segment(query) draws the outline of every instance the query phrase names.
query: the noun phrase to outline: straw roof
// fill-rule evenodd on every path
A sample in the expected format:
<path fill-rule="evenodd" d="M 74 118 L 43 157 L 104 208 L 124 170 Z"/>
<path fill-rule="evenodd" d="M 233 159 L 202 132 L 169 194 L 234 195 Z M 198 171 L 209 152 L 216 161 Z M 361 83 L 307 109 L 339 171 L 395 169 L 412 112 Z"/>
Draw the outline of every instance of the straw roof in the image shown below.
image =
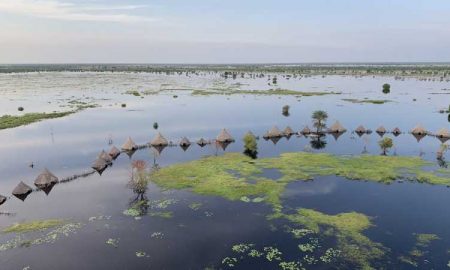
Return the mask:
<path fill-rule="evenodd" d="M 305 128 L 304 127 L 300 133 L 305 134 L 310 134 L 311 132 L 311 131 L 307 125 Z"/>
<path fill-rule="evenodd" d="M 209 143 L 204 139 L 202 138 L 198 140 L 197 143 L 198 145 L 202 147 L 206 145 L 207 144 Z"/>
<path fill-rule="evenodd" d="M 32 191 L 31 187 L 27 185 L 22 181 L 13 189 L 12 194 L 21 200 L 24 201 L 26 198 Z"/>
<path fill-rule="evenodd" d="M 94 162 L 91 167 L 95 170 L 100 174 L 107 168 L 108 164 L 105 160 L 101 158 L 97 158 Z"/>
<path fill-rule="evenodd" d="M 190 146 L 191 144 L 191 143 L 188 138 L 184 137 L 183 137 L 180 142 L 180 144 L 179 142 L 180 146 Z"/>
<path fill-rule="evenodd" d="M 273 127 L 265 134 L 265 137 L 270 138 L 282 137 L 283 135 L 283 133 L 278 129 L 279 128 L 275 126 Z"/>
<path fill-rule="evenodd" d="M 151 142 L 150 144 L 153 146 L 167 146 L 168 144 L 168 142 L 161 133 L 158 133 L 155 137 Z"/>
<path fill-rule="evenodd" d="M 377 128 L 376 132 L 380 134 L 383 134 L 387 132 L 387 130 L 383 127 L 385 126 L 381 126 Z"/>
<path fill-rule="evenodd" d="M 109 156 L 113 159 L 116 159 L 120 154 L 120 150 L 114 146 L 113 146 L 109 152 L 109 154 L 108 152 Z"/>
<path fill-rule="evenodd" d="M 44 169 L 44 170 L 35 180 L 34 184 L 39 188 L 45 188 L 54 185 L 59 182 L 58 178 L 47 169 Z"/>
<path fill-rule="evenodd" d="M 396 135 L 401 134 L 401 130 L 397 127 L 391 132 Z"/>
<path fill-rule="evenodd" d="M 113 158 L 103 150 L 102 151 L 98 156 L 98 158 L 100 158 L 106 161 L 106 163 L 111 164 L 112 164 Z"/>
<path fill-rule="evenodd" d="M 357 127 L 355 131 L 355 132 L 360 133 L 365 133 L 366 131 L 366 129 L 361 125 Z"/>
<path fill-rule="evenodd" d="M 443 128 L 439 130 L 436 134 L 437 137 L 444 138 L 450 138 L 450 132 L 445 128 Z"/>
<path fill-rule="evenodd" d="M 287 126 L 284 130 L 283 132 L 285 136 L 290 136 L 294 134 L 295 134 L 295 133 L 291 127 L 289 126 Z"/>
<path fill-rule="evenodd" d="M 423 126 L 419 124 L 420 125 L 418 125 L 410 132 L 413 134 L 420 135 L 427 134 L 427 132 Z"/>
<path fill-rule="evenodd" d="M 122 150 L 129 151 L 131 151 L 137 149 L 137 145 L 134 142 L 129 136 L 128 139 L 126 141 L 122 146 Z"/>
<path fill-rule="evenodd" d="M 341 125 L 339 121 L 337 121 L 330 127 L 330 131 L 336 133 L 341 133 L 346 132 L 346 129 Z"/>
<path fill-rule="evenodd" d="M 0 205 L 1 205 L 6 202 L 7 198 L 4 196 L 0 195 Z"/>
<path fill-rule="evenodd" d="M 217 136 L 216 141 L 221 142 L 234 142 L 234 138 L 230 135 L 226 129 L 223 129 L 219 135 Z"/>

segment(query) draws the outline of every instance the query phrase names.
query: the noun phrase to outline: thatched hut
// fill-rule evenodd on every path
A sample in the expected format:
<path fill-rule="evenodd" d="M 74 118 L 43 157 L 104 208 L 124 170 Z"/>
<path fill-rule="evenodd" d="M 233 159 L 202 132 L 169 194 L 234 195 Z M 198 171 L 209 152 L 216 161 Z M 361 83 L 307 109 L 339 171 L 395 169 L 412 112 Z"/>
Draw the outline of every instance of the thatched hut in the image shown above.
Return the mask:
<path fill-rule="evenodd" d="M 109 154 L 109 155 L 114 161 L 120 154 L 120 150 L 114 146 L 110 149 L 110 150 L 108 154 Z"/>
<path fill-rule="evenodd" d="M 14 189 L 12 192 L 12 195 L 23 201 L 25 200 L 28 195 L 32 192 L 32 188 L 24 183 L 22 180 Z"/>
<path fill-rule="evenodd" d="M 347 131 L 340 123 L 341 122 L 337 121 L 330 127 L 329 131 L 332 133 L 343 133 Z"/>
<path fill-rule="evenodd" d="M 401 130 L 397 127 L 391 132 L 396 136 L 397 136 L 401 134 Z"/>
<path fill-rule="evenodd" d="M 108 165 L 112 164 L 113 159 L 112 158 L 110 155 L 103 150 L 102 151 L 98 156 L 98 158 L 100 158 L 104 160 L 105 160 Z"/>
<path fill-rule="evenodd" d="M 279 138 L 283 136 L 283 133 L 278 129 L 279 128 L 275 126 L 273 127 L 268 131 L 266 133 L 264 136 L 266 138 Z"/>
<path fill-rule="evenodd" d="M 411 130 L 411 133 L 415 135 L 426 135 L 427 133 L 427 132 L 423 126 L 419 124 L 415 128 Z"/>
<path fill-rule="evenodd" d="M 377 128 L 376 131 L 380 136 L 384 135 L 387 131 L 384 127 L 385 126 L 381 126 Z"/>
<path fill-rule="evenodd" d="M 167 146 L 168 144 L 168 142 L 161 133 L 158 133 L 155 137 L 150 143 L 150 145 L 155 146 Z"/>
<path fill-rule="evenodd" d="M 190 147 L 191 143 L 186 137 L 183 137 L 180 142 L 179 144 L 181 148 L 185 151 Z"/>
<path fill-rule="evenodd" d="M 222 142 L 216 141 L 215 146 L 216 144 L 216 147 L 220 148 L 224 151 L 225 151 L 227 147 L 232 143 L 228 141 L 224 142 Z"/>
<path fill-rule="evenodd" d="M 128 138 L 124 144 L 123 144 L 121 148 L 123 149 L 121 150 L 128 151 L 132 151 L 137 149 L 137 145 L 134 142 L 129 136 Z"/>
<path fill-rule="evenodd" d="M 204 138 L 200 138 L 197 142 L 197 144 L 201 147 L 203 147 L 208 144 L 208 140 L 207 142 Z"/>
<path fill-rule="evenodd" d="M 436 134 L 436 137 L 443 138 L 450 138 L 450 132 L 445 128 L 440 129 Z"/>
<path fill-rule="evenodd" d="M 288 126 L 284 129 L 283 133 L 284 135 L 289 137 L 290 136 L 295 134 L 294 130 L 289 126 Z"/>
<path fill-rule="evenodd" d="M 359 134 L 365 133 L 368 131 L 361 125 L 357 127 L 355 131 L 355 132 Z"/>
<path fill-rule="evenodd" d="M 101 175 L 104 171 L 107 168 L 108 164 L 105 160 L 101 158 L 97 158 L 92 165 L 91 168 L 98 172 Z"/>
<path fill-rule="evenodd" d="M 219 135 L 217 136 L 216 141 L 219 142 L 223 142 L 221 143 L 227 142 L 225 143 L 230 143 L 235 141 L 234 139 L 229 133 L 226 129 L 223 129 Z"/>
<path fill-rule="evenodd" d="M 57 177 L 53 174 L 46 168 L 35 180 L 34 185 L 35 183 L 35 186 L 41 189 L 50 187 L 58 183 L 59 181 Z"/>
<path fill-rule="evenodd" d="M 305 135 L 310 134 L 311 134 L 311 131 L 308 126 L 305 126 L 300 133 L 304 135 L 307 134 Z"/>
<path fill-rule="evenodd" d="M 7 198 L 4 196 L 0 195 L 0 205 L 4 204 L 6 202 Z"/>

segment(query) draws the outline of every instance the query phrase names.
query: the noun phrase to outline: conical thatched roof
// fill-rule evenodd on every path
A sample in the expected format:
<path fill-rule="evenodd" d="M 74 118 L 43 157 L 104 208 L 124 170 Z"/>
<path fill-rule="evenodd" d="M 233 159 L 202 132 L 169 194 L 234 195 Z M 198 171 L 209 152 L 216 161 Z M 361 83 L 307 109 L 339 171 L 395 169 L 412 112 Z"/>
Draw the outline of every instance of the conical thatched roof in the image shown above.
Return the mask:
<path fill-rule="evenodd" d="M 7 198 L 4 196 L 0 195 L 0 205 L 1 205 L 6 202 Z"/>
<path fill-rule="evenodd" d="M 107 168 L 108 164 L 105 160 L 101 158 L 97 158 L 94 162 L 91 167 L 95 170 L 100 174 Z"/>
<path fill-rule="evenodd" d="M 217 136 L 216 141 L 221 142 L 234 142 L 234 138 L 230 135 L 226 129 L 223 129 L 219 135 Z"/>
<path fill-rule="evenodd" d="M 283 133 L 278 129 L 279 128 L 275 126 L 273 127 L 265 134 L 265 137 L 270 138 L 282 137 L 283 135 Z"/>
<path fill-rule="evenodd" d="M 168 142 L 161 133 L 158 133 L 155 137 L 151 142 L 150 144 L 153 146 L 167 146 L 168 144 Z"/>
<path fill-rule="evenodd" d="M 311 132 L 311 131 L 307 125 L 305 128 L 304 127 L 300 133 L 303 134 L 310 134 Z"/>
<path fill-rule="evenodd" d="M 179 145 L 182 146 L 190 146 L 191 144 L 191 143 L 188 138 L 184 137 L 183 137 L 180 142 Z"/>
<path fill-rule="evenodd" d="M 346 131 L 346 129 L 341 125 L 339 121 L 336 121 L 330 128 L 330 132 L 339 133 L 347 132 Z"/>
<path fill-rule="evenodd" d="M 381 126 L 377 128 L 376 132 L 379 134 L 383 134 L 387 132 L 387 130 L 383 127 L 385 126 Z"/>
<path fill-rule="evenodd" d="M 113 160 L 112 157 L 103 150 L 102 151 L 98 156 L 98 158 L 104 159 L 107 162 L 105 163 L 111 164 Z"/>
<path fill-rule="evenodd" d="M 23 182 L 21 181 L 15 188 L 12 192 L 12 194 L 21 200 L 24 201 L 26 198 L 32 191 L 31 187 L 27 185 Z"/>
<path fill-rule="evenodd" d="M 57 177 L 51 173 L 48 169 L 44 169 L 44 170 L 36 179 L 34 183 L 37 187 L 42 189 L 43 188 L 49 187 L 56 184 L 59 181 Z"/>
<path fill-rule="evenodd" d="M 207 144 L 209 143 L 204 139 L 202 138 L 198 140 L 197 143 L 198 145 L 202 147 L 206 145 Z"/>
<path fill-rule="evenodd" d="M 401 134 L 401 130 L 397 127 L 391 132 L 395 135 L 397 135 Z"/>
<path fill-rule="evenodd" d="M 290 136 L 296 133 L 294 131 L 290 126 L 288 126 L 284 129 L 283 134 L 286 136 Z"/>
<path fill-rule="evenodd" d="M 108 152 L 109 156 L 113 159 L 116 159 L 120 154 L 120 150 L 114 146 L 113 146 L 109 152 L 109 154 Z"/>
<path fill-rule="evenodd" d="M 129 136 L 128 139 L 126 141 L 122 146 L 122 150 L 129 151 L 131 151 L 137 149 L 137 145 L 134 142 Z"/>
<path fill-rule="evenodd" d="M 366 131 L 366 129 L 361 125 L 357 127 L 355 131 L 357 133 L 365 133 Z"/>
<path fill-rule="evenodd" d="M 437 137 L 444 138 L 450 138 L 450 132 L 445 128 L 443 128 L 439 130 L 436 134 Z"/>
<path fill-rule="evenodd" d="M 411 132 L 412 134 L 421 135 L 426 135 L 427 133 L 427 132 L 423 126 L 419 124 L 419 125 L 416 126 Z"/>

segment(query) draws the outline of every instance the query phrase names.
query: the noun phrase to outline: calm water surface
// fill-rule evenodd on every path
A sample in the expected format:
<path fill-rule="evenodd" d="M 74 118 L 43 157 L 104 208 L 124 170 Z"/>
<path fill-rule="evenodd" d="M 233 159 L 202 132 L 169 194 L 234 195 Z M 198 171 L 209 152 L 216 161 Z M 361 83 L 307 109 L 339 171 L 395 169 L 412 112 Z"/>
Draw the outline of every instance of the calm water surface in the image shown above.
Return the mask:
<path fill-rule="evenodd" d="M 152 126 L 157 121 L 160 133 L 176 143 L 184 135 L 193 141 L 202 137 L 213 139 L 222 128 L 227 128 L 238 141 L 227 148 L 226 152 L 242 152 L 241 138 L 249 130 L 260 136 L 274 125 L 283 128 L 289 125 L 296 131 L 311 123 L 310 116 L 313 110 L 322 109 L 329 113 L 329 125 L 338 119 L 349 131 L 337 139 L 327 135 L 325 148 L 312 151 L 333 153 L 338 155 L 379 154 L 378 135 L 374 133 L 360 137 L 350 131 L 361 124 L 374 130 L 381 124 L 390 129 L 397 127 L 407 132 L 420 122 L 432 132 L 449 125 L 447 115 L 436 112 L 450 103 L 449 82 L 427 82 L 408 79 L 403 81 L 380 77 L 357 78 L 333 76 L 284 80 L 279 77 L 279 87 L 301 91 L 336 91 L 344 94 L 308 97 L 240 95 L 222 96 L 191 96 L 187 89 L 204 89 L 222 85 L 234 86 L 239 81 L 241 89 L 269 89 L 267 79 L 223 79 L 214 74 L 195 76 L 113 73 L 31 73 L 27 74 L 0 74 L 0 114 L 18 114 L 17 107 L 23 105 L 28 112 L 63 110 L 68 100 L 82 97 L 101 105 L 64 118 L 49 120 L 22 127 L 0 131 L 0 194 L 8 196 L 18 182 L 23 181 L 31 186 L 35 178 L 43 168 L 48 168 L 60 178 L 87 171 L 100 150 L 109 150 L 108 139 L 119 147 L 129 135 L 139 144 L 148 143 L 156 133 Z M 258 248 L 276 246 L 287 260 L 299 260 L 298 241 L 285 231 L 286 222 L 268 221 L 265 217 L 272 212 L 269 206 L 259 203 L 232 202 L 218 197 L 200 196 L 187 191 L 163 191 L 151 183 L 145 195 L 148 200 L 175 200 L 165 210 L 173 212 L 173 218 L 168 219 L 146 215 L 138 220 L 122 214 L 138 197 L 127 185 L 131 176 L 131 161 L 142 160 L 164 166 L 196 159 L 208 155 L 221 155 L 225 152 L 212 146 L 200 147 L 193 144 L 186 152 L 178 147 L 168 147 L 158 156 L 148 148 L 138 151 L 130 158 L 124 154 L 100 176 L 96 174 L 54 187 L 49 196 L 42 192 L 34 192 L 23 202 L 13 197 L 0 207 L 0 212 L 13 214 L 0 216 L 0 228 L 14 223 L 49 218 L 66 219 L 84 224 L 77 232 L 52 243 L 0 251 L 1 269 L 22 269 L 28 266 L 32 269 L 203 269 L 207 267 L 223 268 L 222 259 L 233 254 L 230 247 L 239 243 L 254 243 Z M 414 233 L 434 233 L 441 239 L 432 243 L 427 254 L 419 260 L 419 269 L 446 269 L 450 258 L 450 188 L 405 182 L 388 185 L 359 181 L 351 181 L 331 176 L 318 178 L 309 182 L 290 183 L 281 199 L 287 211 L 302 208 L 314 209 L 329 214 L 355 211 L 371 216 L 374 226 L 363 233 L 372 240 L 390 248 L 386 260 L 378 264 L 388 269 L 418 269 L 396 259 L 408 253 L 415 241 Z M 390 152 L 404 156 L 420 156 L 434 163 L 440 141 L 433 137 L 426 137 L 418 141 L 408 133 L 394 138 L 395 149 Z M 292 136 L 290 140 L 282 139 L 275 145 L 270 141 L 259 140 L 259 157 L 277 156 L 281 153 L 311 150 L 310 138 Z M 270 263 L 263 259 L 244 259 L 235 266 L 239 269 L 278 269 L 277 263 Z M 144 90 L 177 89 L 142 98 L 124 94 L 128 90 Z M 349 103 L 344 98 L 388 99 L 393 101 L 382 105 Z M 386 82 L 391 84 L 391 95 L 381 94 L 381 85 Z M 291 105 L 290 117 L 281 114 L 282 105 Z M 107 239 L 118 239 L 118 248 L 106 244 Z M 4 234 L 0 236 L 0 244 L 10 240 L 12 236 Z M 266 171 L 267 177 L 279 178 L 276 171 Z M 189 207 L 192 202 L 202 203 L 199 209 L 194 210 Z M 322 265 L 310 265 L 307 269 L 327 269 Z M 144 252 L 143 258 L 136 256 L 136 252 Z M 127 108 L 121 108 L 120 103 L 127 103 Z M 28 166 L 32 161 L 35 167 Z"/>

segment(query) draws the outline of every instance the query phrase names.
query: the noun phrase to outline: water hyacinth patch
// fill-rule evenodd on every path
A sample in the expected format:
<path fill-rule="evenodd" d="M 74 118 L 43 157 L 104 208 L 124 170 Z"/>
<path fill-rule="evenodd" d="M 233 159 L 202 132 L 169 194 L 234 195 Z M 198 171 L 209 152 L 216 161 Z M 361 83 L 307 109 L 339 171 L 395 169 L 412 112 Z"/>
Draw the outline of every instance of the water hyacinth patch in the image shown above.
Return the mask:
<path fill-rule="evenodd" d="M 234 267 L 238 261 L 236 258 L 232 257 L 227 257 L 222 260 L 222 264 L 223 264 L 229 267 Z"/>
<path fill-rule="evenodd" d="M 110 245 L 116 248 L 117 248 L 119 243 L 119 239 L 115 239 L 109 238 L 106 242 L 106 244 Z"/>
<path fill-rule="evenodd" d="M 264 251 L 266 252 L 266 259 L 271 262 L 271 261 L 276 260 L 281 260 L 281 257 L 279 257 L 283 254 L 276 248 L 272 247 L 264 247 Z"/>

